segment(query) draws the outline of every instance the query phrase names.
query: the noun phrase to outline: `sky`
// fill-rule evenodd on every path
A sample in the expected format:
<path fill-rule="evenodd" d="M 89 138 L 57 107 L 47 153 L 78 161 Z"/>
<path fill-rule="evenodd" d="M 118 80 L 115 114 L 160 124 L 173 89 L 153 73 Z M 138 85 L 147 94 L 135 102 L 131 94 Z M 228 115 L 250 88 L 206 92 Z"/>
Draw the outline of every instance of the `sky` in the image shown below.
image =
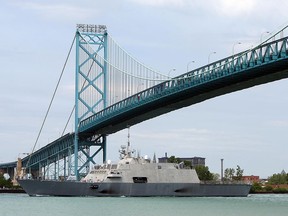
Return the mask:
<path fill-rule="evenodd" d="M 24 153 L 31 152 L 73 39 L 77 24 L 95 24 L 106 25 L 109 33 L 121 46 L 137 59 L 162 73 L 176 76 L 206 64 L 250 48 L 266 38 L 271 33 L 288 24 L 288 1 L 284 0 L 125 0 L 88 1 L 64 0 L 60 1 L 52 0 L 8 0 L 0 0 L 0 21 L 1 25 L 0 44 L 0 104 L 0 163 L 15 161 L 17 157 L 24 157 Z M 224 168 L 235 168 L 238 164 L 244 171 L 244 175 L 255 175 L 265 178 L 283 170 L 288 171 L 288 111 L 288 79 L 271 83 L 220 96 L 195 105 L 177 110 L 131 127 L 130 132 L 132 147 L 144 155 L 163 157 L 165 153 L 179 157 L 204 157 L 211 172 L 220 173 L 220 159 L 224 158 Z M 36 148 L 42 147 L 60 136 L 74 104 L 74 95 L 75 53 L 72 52 L 49 116 Z M 118 150 L 120 146 L 127 143 L 127 130 L 123 130 L 108 136 L 108 149 L 107 158 L 113 161 L 118 161 Z M 73 131 L 73 122 L 68 127 L 68 132 Z"/>

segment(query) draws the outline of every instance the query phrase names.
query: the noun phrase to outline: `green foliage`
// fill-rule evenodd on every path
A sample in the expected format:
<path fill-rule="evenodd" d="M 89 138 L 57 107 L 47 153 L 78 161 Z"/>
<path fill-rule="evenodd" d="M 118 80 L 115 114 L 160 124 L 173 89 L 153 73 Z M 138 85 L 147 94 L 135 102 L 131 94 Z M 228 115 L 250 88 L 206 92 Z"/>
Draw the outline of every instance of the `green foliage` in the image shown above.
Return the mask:
<path fill-rule="evenodd" d="M 227 180 L 232 180 L 235 173 L 235 169 L 231 168 L 226 168 L 224 172 L 224 179 Z"/>
<path fill-rule="evenodd" d="M 268 178 L 268 183 L 273 185 L 280 184 L 288 184 L 288 174 L 286 174 L 284 170 L 282 172 L 277 174 L 273 174 L 272 176 Z"/>
<path fill-rule="evenodd" d="M 0 188 L 12 188 L 13 186 L 12 181 L 11 183 L 11 179 L 5 180 L 4 176 L 0 174 Z"/>
<path fill-rule="evenodd" d="M 170 156 L 172 157 L 168 158 L 168 163 L 179 163 L 182 161 L 180 159 L 175 157 L 176 156 Z"/>
<path fill-rule="evenodd" d="M 272 192 L 273 191 L 273 187 L 270 185 L 266 185 L 264 188 L 265 191 L 268 192 Z"/>
<path fill-rule="evenodd" d="M 250 193 L 288 193 L 288 189 L 286 188 L 280 187 L 282 186 L 274 188 L 273 187 L 272 185 L 266 185 L 264 188 L 261 183 L 256 182 L 254 183 L 253 184 L 251 188 Z"/>
<path fill-rule="evenodd" d="M 214 176 L 209 170 L 210 169 L 206 166 L 201 165 L 197 165 L 196 167 L 195 165 L 195 169 L 200 180 L 204 181 L 208 181 L 213 180 Z"/>
<path fill-rule="evenodd" d="M 236 172 L 234 168 L 226 168 L 224 172 L 224 180 L 230 180 L 228 181 L 235 180 L 240 181 L 242 178 L 244 170 L 239 167 L 241 166 L 237 165 Z"/>
<path fill-rule="evenodd" d="M 262 190 L 263 189 L 261 184 L 257 182 L 254 182 L 251 187 L 250 192 L 250 193 L 261 192 Z"/>
<path fill-rule="evenodd" d="M 197 165 L 195 168 L 195 169 L 200 180 L 205 181 L 209 181 L 217 179 L 219 179 L 219 175 L 214 175 L 210 172 L 208 167 L 207 166 Z M 167 159 L 168 163 L 178 163 L 183 162 L 179 159 L 181 158 L 176 158 L 175 156 L 171 156 L 168 160 Z M 184 163 L 184 167 L 188 168 L 192 168 L 192 165 L 190 161 L 183 161 Z"/>
<path fill-rule="evenodd" d="M 275 193 L 287 193 L 288 191 L 286 188 L 276 188 L 272 191 Z"/>
<path fill-rule="evenodd" d="M 213 175 L 213 181 L 219 181 L 220 179 L 220 175 L 217 173 L 212 173 Z"/>
<path fill-rule="evenodd" d="M 186 161 L 185 159 L 184 163 L 184 167 L 187 167 L 192 168 L 192 165 L 191 161 Z"/>
<path fill-rule="evenodd" d="M 234 179 L 240 181 L 242 178 L 244 170 L 239 167 L 241 166 L 237 165 L 236 172 L 236 177 L 235 175 Z"/>
<path fill-rule="evenodd" d="M 181 158 L 177 158 L 174 156 L 170 156 L 172 157 L 168 158 L 167 162 L 170 163 L 175 163 L 180 164 L 178 163 L 183 162 L 179 159 Z M 184 163 L 184 167 L 188 168 L 192 168 L 192 166 L 191 161 L 183 161 Z"/>

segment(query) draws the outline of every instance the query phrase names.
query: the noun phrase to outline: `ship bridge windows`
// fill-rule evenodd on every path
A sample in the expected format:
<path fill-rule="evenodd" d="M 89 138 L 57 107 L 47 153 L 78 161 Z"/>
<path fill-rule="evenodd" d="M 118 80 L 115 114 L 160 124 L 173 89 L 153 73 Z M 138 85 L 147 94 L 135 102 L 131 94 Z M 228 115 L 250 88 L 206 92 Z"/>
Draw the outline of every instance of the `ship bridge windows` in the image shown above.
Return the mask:
<path fill-rule="evenodd" d="M 147 183 L 147 177 L 133 177 L 133 182 L 136 183 Z"/>

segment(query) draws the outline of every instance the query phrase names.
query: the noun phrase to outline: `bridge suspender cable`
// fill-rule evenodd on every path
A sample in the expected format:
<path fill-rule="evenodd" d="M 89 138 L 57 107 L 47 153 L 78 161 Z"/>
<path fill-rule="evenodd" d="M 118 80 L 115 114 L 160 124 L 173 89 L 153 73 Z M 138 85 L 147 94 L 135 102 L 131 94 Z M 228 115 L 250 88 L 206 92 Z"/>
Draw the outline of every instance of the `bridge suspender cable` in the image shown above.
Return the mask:
<path fill-rule="evenodd" d="M 27 162 L 26 167 L 27 168 L 31 159 L 32 155 L 34 152 L 40 136 L 43 128 L 44 126 L 48 115 L 53 102 L 57 91 L 61 80 L 67 64 L 69 58 L 76 38 L 76 34 L 74 37 L 71 45 L 67 56 L 63 67 L 55 89 L 51 100 L 47 110 L 43 121 L 39 131 L 35 142 L 31 153 L 30 154 L 29 158 Z"/>
<path fill-rule="evenodd" d="M 133 60 L 150 71 L 163 77 L 165 77 L 165 79 L 154 79 L 138 76 L 131 74 L 113 65 L 103 57 L 100 55 L 95 54 L 98 55 L 97 56 L 109 65 L 109 66 L 122 73 L 128 75 L 132 77 L 137 78 L 144 80 L 151 81 L 165 81 L 170 80 L 167 75 L 162 74 L 154 70 L 149 67 L 148 67 L 137 60 L 133 58 Z M 94 49 L 89 45 L 89 43 L 85 38 L 81 33 L 82 32 L 78 32 L 81 37 L 92 50 Z M 126 54 L 132 58 L 132 56 L 127 52 L 119 46 L 122 51 L 126 53 Z M 115 43 L 116 44 L 118 45 L 115 41 L 113 40 Z M 111 36 L 110 39 L 112 39 Z"/>

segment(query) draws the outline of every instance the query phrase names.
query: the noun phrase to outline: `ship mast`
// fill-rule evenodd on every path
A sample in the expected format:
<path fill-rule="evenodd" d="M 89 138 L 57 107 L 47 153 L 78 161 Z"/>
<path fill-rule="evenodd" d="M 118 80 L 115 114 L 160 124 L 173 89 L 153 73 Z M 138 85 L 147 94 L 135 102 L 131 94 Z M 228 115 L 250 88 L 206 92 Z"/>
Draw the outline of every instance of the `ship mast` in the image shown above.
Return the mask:
<path fill-rule="evenodd" d="M 128 135 L 127 148 L 127 156 L 130 157 L 131 157 L 130 144 L 130 126 L 128 126 Z"/>

